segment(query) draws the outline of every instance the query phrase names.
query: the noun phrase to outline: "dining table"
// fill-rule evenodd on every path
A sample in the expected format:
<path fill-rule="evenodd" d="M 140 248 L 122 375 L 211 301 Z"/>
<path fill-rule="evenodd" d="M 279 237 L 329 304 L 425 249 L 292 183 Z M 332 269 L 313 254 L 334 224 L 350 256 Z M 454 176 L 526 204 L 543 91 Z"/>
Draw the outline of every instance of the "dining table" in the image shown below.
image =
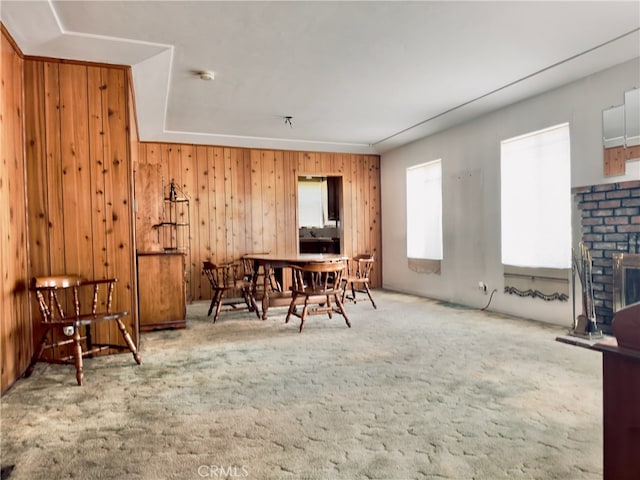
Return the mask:
<path fill-rule="evenodd" d="M 253 263 L 252 293 L 257 302 L 261 299 L 262 319 L 266 321 L 269 308 L 274 307 L 289 306 L 292 299 L 291 290 L 281 288 L 282 282 L 273 282 L 273 277 L 278 271 L 291 266 L 303 267 L 311 263 L 340 262 L 345 262 L 349 258 L 345 255 L 330 253 L 282 254 L 270 254 L 246 254 L 243 258 Z"/>

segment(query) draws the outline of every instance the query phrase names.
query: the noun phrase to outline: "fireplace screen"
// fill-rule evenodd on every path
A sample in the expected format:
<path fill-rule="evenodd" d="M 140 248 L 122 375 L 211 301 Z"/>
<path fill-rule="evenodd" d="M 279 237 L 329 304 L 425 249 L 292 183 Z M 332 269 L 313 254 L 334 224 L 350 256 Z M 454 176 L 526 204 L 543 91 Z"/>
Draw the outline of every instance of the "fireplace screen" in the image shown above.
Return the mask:
<path fill-rule="evenodd" d="M 640 254 L 618 253 L 613 253 L 613 306 L 615 312 L 628 305 L 633 303 L 640 302 Z"/>

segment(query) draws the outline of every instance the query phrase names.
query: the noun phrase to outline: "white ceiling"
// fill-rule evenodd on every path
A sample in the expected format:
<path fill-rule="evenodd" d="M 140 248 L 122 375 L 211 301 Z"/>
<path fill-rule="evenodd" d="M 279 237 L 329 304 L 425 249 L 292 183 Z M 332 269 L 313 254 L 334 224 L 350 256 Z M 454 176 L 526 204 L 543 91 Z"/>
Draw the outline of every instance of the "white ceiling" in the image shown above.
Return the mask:
<path fill-rule="evenodd" d="M 381 153 L 426 135 L 636 57 L 640 57 L 640 1 L 497 2 L 373 1 L 344 2 L 142 1 L 3 1 L 0 5 L 0 18 L 25 55 L 32 55 L 132 65 L 140 136 L 144 140 L 271 148 L 363 153 Z M 202 81 L 194 73 L 205 69 L 216 73 L 213 81 Z M 285 116 L 292 116 L 292 127 L 284 123 Z"/>

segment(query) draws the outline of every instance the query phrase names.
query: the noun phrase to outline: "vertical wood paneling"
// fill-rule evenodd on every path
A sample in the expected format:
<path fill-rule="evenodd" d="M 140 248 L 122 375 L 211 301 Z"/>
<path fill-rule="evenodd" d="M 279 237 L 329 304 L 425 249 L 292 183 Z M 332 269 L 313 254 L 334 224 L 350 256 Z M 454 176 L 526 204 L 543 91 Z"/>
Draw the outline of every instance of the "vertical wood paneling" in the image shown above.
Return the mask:
<path fill-rule="evenodd" d="M 225 148 L 223 150 L 224 180 L 224 229 L 225 247 L 224 245 L 225 256 L 221 261 L 226 263 L 232 260 L 235 254 L 234 247 L 234 239 L 233 235 L 234 227 L 234 217 L 233 192 L 232 176 L 233 164 L 233 158 L 235 149 Z"/>
<path fill-rule="evenodd" d="M 371 239 L 371 235 L 370 231 L 371 225 L 371 208 L 372 208 L 370 195 L 371 191 L 371 173 L 370 156 L 363 156 L 363 170 L 362 201 L 365 207 L 361 216 L 363 218 L 362 227 L 362 238 L 359 246 L 360 252 L 369 247 Z"/>
<path fill-rule="evenodd" d="M 137 304 L 135 300 L 136 294 L 135 266 L 133 253 L 132 234 L 131 200 L 132 196 L 131 175 L 132 171 L 128 147 L 127 109 L 126 105 L 125 74 L 124 70 L 117 69 L 101 68 L 103 88 L 99 91 L 102 95 L 102 110 L 104 136 L 103 141 L 105 173 L 106 216 L 107 260 L 108 274 L 119 278 L 118 293 L 114 303 L 114 308 L 132 312 Z M 134 341 L 137 341 L 137 318 L 132 314 L 124 321 L 133 332 Z M 110 340 L 115 343 L 122 344 L 116 325 L 110 325 Z"/>
<path fill-rule="evenodd" d="M 137 208 L 136 217 L 136 250 L 146 252 L 161 251 L 163 247 L 160 240 L 160 229 L 158 225 L 162 222 L 163 218 L 162 210 L 163 206 L 163 201 L 161 165 L 153 163 L 140 163 L 135 171 L 136 199 Z M 104 224 L 104 217 L 99 220 Z"/>
<path fill-rule="evenodd" d="M 297 195 L 297 180 L 298 176 L 297 169 L 297 165 L 295 161 L 293 152 L 284 151 L 283 154 L 283 168 L 282 172 L 283 180 L 283 210 L 282 220 L 284 223 L 283 231 L 285 235 L 285 252 L 289 252 L 294 253 L 299 251 L 297 230 L 298 220 Z M 294 229 L 290 228 L 292 223 L 297 227 Z"/>
<path fill-rule="evenodd" d="M 251 150 L 251 204 L 252 244 L 254 252 L 264 252 L 269 250 L 265 245 L 264 240 L 264 227 L 263 222 L 264 218 L 263 211 L 263 198 L 261 151 L 257 150 Z"/>
<path fill-rule="evenodd" d="M 245 212 L 244 221 L 245 249 L 243 253 L 244 254 L 255 252 L 252 240 L 252 233 L 253 231 L 252 220 L 252 166 L 251 151 L 247 149 L 243 149 L 243 161 L 242 165 L 244 189 L 243 190 Z"/>
<path fill-rule="evenodd" d="M 284 155 L 282 151 L 274 152 L 275 198 L 274 208 L 275 218 L 275 252 L 278 254 L 284 254 L 287 250 L 287 236 L 288 225 L 292 220 L 288 210 L 286 194 L 287 190 L 286 185 L 286 180 L 289 176 L 285 175 L 284 166 Z"/>
<path fill-rule="evenodd" d="M 31 341 L 31 325 L 29 317 L 29 304 L 27 288 L 28 270 L 27 253 L 28 249 L 26 207 L 24 139 L 25 138 L 23 81 L 24 75 L 24 61 L 6 36 L 2 28 L 0 49 L 1 55 L 0 70 L 0 201 L 3 206 L 0 210 L 0 249 L 3 253 L 0 260 L 0 286 L 2 293 L 0 301 L 0 390 L 5 391 L 19 376 L 27 366 L 32 352 Z"/>
<path fill-rule="evenodd" d="M 234 243 L 234 250 L 233 255 L 234 259 L 238 258 L 246 253 L 248 249 L 247 245 L 246 226 L 245 186 L 244 153 L 244 149 L 232 149 L 232 154 L 233 162 L 230 174 L 232 179 L 231 184 L 231 204 L 233 207 L 232 223 Z"/>
<path fill-rule="evenodd" d="M 196 163 L 197 191 L 193 191 L 193 233 L 194 243 L 192 246 L 192 259 L 194 274 L 195 272 L 193 288 L 194 299 L 202 299 L 201 293 L 203 289 L 209 286 L 202 283 L 207 280 L 201 274 L 202 262 L 210 258 L 211 253 L 209 211 L 209 184 L 210 174 L 209 176 L 208 149 L 206 146 L 197 146 L 195 150 Z"/>
<path fill-rule="evenodd" d="M 89 162 L 91 178 L 91 214 L 93 254 L 92 273 L 93 278 L 109 278 L 107 238 L 107 226 L 106 215 L 107 205 L 105 192 L 107 187 L 103 143 L 104 131 L 103 98 L 102 92 L 105 86 L 103 82 L 101 69 L 97 67 L 87 67 L 88 110 L 89 128 Z M 112 333 L 108 324 L 99 324 L 94 327 L 93 332 L 97 337 L 111 340 Z M 80 196 L 81 201 L 85 200 L 83 192 Z"/>
<path fill-rule="evenodd" d="M 373 285 L 382 285 L 381 262 L 382 257 L 381 218 L 380 189 L 380 159 L 376 156 L 369 156 L 369 192 L 370 212 L 369 235 L 369 253 L 373 253 L 375 257 L 374 269 L 371 275 L 371 281 Z"/>
<path fill-rule="evenodd" d="M 180 216 L 177 222 L 193 225 L 195 217 L 194 212 L 197 207 L 197 204 L 194 193 L 197 193 L 197 180 L 196 176 L 197 170 L 195 155 L 195 147 L 191 145 L 182 145 L 179 151 L 180 155 L 181 185 L 184 197 L 190 199 L 189 206 L 190 212 L 185 209 L 180 209 Z M 180 234 L 182 243 L 184 240 L 187 255 L 185 256 L 186 268 L 185 273 L 186 283 L 187 301 L 193 301 L 193 291 L 195 283 L 197 282 L 196 277 L 200 277 L 200 270 L 196 268 L 194 258 L 190 253 L 192 249 L 197 249 L 198 247 L 194 242 L 194 238 L 198 238 L 197 231 L 190 227 L 183 230 Z"/>
<path fill-rule="evenodd" d="M 103 87 L 101 71 L 95 67 L 89 67 L 87 71 L 87 89 L 89 93 L 88 98 L 89 140 L 89 163 L 92 182 L 91 189 L 91 203 L 92 213 L 91 217 L 93 250 L 93 270 L 92 275 L 96 278 L 108 278 L 107 263 L 106 229 L 105 172 L 104 152 L 102 146 L 103 132 L 103 111 L 101 91 Z M 101 325 L 95 328 L 107 328 Z"/>
<path fill-rule="evenodd" d="M 59 69 L 60 81 L 60 135 L 63 201 L 62 205 L 65 258 L 64 272 L 79 274 L 89 278 L 93 278 L 93 266 L 91 262 L 86 262 L 86 258 L 93 258 L 93 250 L 91 226 L 91 202 L 87 202 L 87 196 L 91 191 L 90 169 L 87 161 L 89 155 L 87 86 L 87 66 L 62 64 Z"/>
<path fill-rule="evenodd" d="M 52 217 L 57 222 L 58 216 L 51 216 L 49 203 L 52 197 L 49 184 L 51 173 L 48 163 L 49 155 L 47 139 L 47 105 L 51 105 L 49 91 L 46 78 L 52 77 L 45 75 L 45 65 L 41 62 L 25 61 L 25 88 L 30 94 L 25 96 L 25 121 L 27 169 L 28 222 L 29 228 L 30 276 L 35 276 L 48 274 L 52 260 L 51 235 Z M 33 336 L 37 338 L 42 335 L 37 320 L 33 323 Z M 37 319 L 38 312 L 33 309 L 33 316 Z M 57 70 L 55 77 L 57 86 Z M 57 262 L 61 262 L 65 259 L 61 258 Z M 57 96 L 54 105 L 57 106 Z"/>
<path fill-rule="evenodd" d="M 59 64 L 47 62 L 44 65 L 45 91 L 45 127 L 46 161 L 45 166 L 47 173 L 47 183 L 48 190 L 47 206 L 49 233 L 49 239 L 48 246 L 50 250 L 49 255 L 50 261 L 49 265 L 38 265 L 32 260 L 33 276 L 52 274 L 50 272 L 65 272 L 65 260 L 63 210 L 63 193 L 61 149 L 60 102 Z"/>
<path fill-rule="evenodd" d="M 45 92 L 44 65 L 40 62 L 25 61 L 25 89 L 32 94 L 25 96 L 25 133 L 26 155 L 29 160 L 27 168 L 27 188 L 29 201 L 28 210 L 29 246 L 32 275 L 37 275 L 49 270 L 50 261 L 48 195 L 47 144 L 42 139 L 46 138 L 45 115 Z"/>
<path fill-rule="evenodd" d="M 263 243 L 263 248 L 267 251 L 277 253 L 277 240 L 276 209 L 276 197 L 275 190 L 276 186 L 275 173 L 275 159 L 273 151 L 261 151 L 262 187 L 262 211 L 263 233 L 262 237 Z"/>
<path fill-rule="evenodd" d="M 207 247 L 206 252 L 202 252 L 203 255 L 200 259 L 199 267 L 202 268 L 202 261 L 207 260 L 215 262 L 215 258 L 214 254 L 216 246 L 217 231 L 216 230 L 216 182 L 215 159 L 215 151 L 214 147 L 206 147 L 206 160 L 208 181 L 207 182 L 208 214 L 206 214 L 207 228 Z M 197 228 L 203 228 L 202 224 Z"/>
<path fill-rule="evenodd" d="M 226 220 L 225 197 L 225 181 L 224 158 L 224 149 L 220 147 L 215 147 L 213 155 L 214 157 L 214 188 L 215 204 L 214 208 L 215 212 L 214 218 L 215 220 L 215 242 L 214 255 L 213 259 L 214 263 L 223 263 L 226 259 Z"/>
<path fill-rule="evenodd" d="M 351 247 L 351 251 L 356 252 L 359 250 L 358 241 L 361 225 L 358 221 L 359 193 L 360 186 L 358 182 L 359 174 L 359 157 L 355 155 L 350 155 L 350 174 L 351 194 L 350 201 L 352 206 L 350 220 L 352 235 L 350 249 Z"/>

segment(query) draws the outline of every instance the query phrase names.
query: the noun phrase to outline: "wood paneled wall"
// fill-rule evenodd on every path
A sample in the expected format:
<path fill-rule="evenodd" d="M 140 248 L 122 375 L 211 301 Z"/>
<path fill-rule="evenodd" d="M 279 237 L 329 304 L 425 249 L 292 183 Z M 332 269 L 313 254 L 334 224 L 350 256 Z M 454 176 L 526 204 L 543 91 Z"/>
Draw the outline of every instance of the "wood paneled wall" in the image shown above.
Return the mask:
<path fill-rule="evenodd" d="M 157 250 L 161 248 L 158 233 L 151 226 L 162 218 L 162 182 L 166 185 L 173 179 L 180 188 L 190 196 L 191 244 L 187 290 L 195 300 L 211 298 L 207 280 L 201 274 L 202 261 L 208 260 L 218 263 L 234 260 L 247 253 L 270 252 L 281 254 L 298 253 L 297 206 L 297 177 L 304 174 L 342 176 L 343 196 L 342 212 L 343 224 L 343 253 L 349 256 L 366 252 L 374 253 L 377 260 L 372 281 L 372 286 L 381 286 L 380 177 L 379 156 L 369 155 L 334 154 L 156 143 L 140 143 L 139 148 L 136 181 L 138 213 L 137 238 L 137 250 Z"/>
<path fill-rule="evenodd" d="M 76 273 L 89 278 L 117 277 L 119 281 L 114 296 L 114 308 L 131 312 L 125 320 L 137 343 L 136 278 L 135 274 L 132 170 L 128 124 L 127 69 L 120 67 L 109 67 L 77 63 L 25 59 L 25 104 L 29 245 L 32 276 L 66 273 Z M 122 343 L 117 327 L 105 325 L 93 335 L 102 342 Z"/>
<path fill-rule="evenodd" d="M 0 253 L 0 287 L 2 291 L 0 302 L 0 391 L 4 392 L 26 368 L 32 355 L 31 328 L 28 294 L 26 282 L 28 274 L 24 143 L 23 72 L 24 62 L 19 51 L 13 44 L 3 26 L 0 47 L 1 56 L 0 65 Z"/>

